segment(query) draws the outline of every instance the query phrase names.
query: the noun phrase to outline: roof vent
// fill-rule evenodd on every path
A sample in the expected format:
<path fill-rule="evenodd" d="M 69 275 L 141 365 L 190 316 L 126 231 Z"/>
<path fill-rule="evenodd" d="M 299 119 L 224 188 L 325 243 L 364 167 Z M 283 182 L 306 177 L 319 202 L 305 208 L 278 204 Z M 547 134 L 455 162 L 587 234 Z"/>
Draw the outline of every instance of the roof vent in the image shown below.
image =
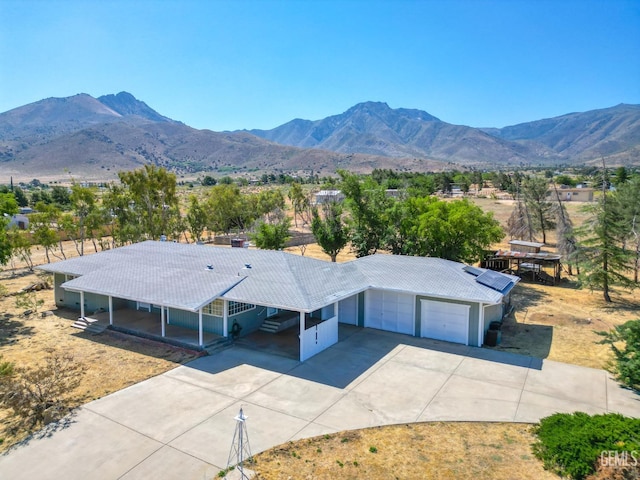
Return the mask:
<path fill-rule="evenodd" d="M 214 266 L 212 264 L 208 264 L 206 268 L 208 270 L 214 270 Z"/>
<path fill-rule="evenodd" d="M 247 264 L 249 263 L 245 264 L 244 265 L 243 269 L 250 269 L 252 268 L 251 264 Z"/>

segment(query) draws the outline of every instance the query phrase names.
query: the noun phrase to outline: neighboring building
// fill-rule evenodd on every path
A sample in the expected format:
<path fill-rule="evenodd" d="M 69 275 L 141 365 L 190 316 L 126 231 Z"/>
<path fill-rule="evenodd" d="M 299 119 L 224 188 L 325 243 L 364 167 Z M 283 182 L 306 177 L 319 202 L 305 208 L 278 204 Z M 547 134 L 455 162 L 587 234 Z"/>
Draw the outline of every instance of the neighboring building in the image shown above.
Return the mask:
<path fill-rule="evenodd" d="M 558 193 L 561 201 L 569 201 L 592 202 L 594 199 L 594 195 L 595 189 L 589 188 L 571 188 L 563 187 L 558 189 Z M 556 192 L 554 189 L 550 189 L 546 195 L 551 201 L 556 200 Z"/>
<path fill-rule="evenodd" d="M 271 318 L 288 325 L 298 325 L 299 359 L 303 361 L 338 342 L 338 322 L 481 347 L 491 322 L 501 320 L 512 289 L 519 278 L 442 259 L 388 255 L 374 255 L 343 263 L 332 263 L 278 251 L 211 247 L 202 245 L 148 241 L 38 267 L 54 274 L 54 290 L 56 306 L 77 309 L 85 318 L 85 312 L 106 311 L 111 325 L 126 322 L 127 314 L 143 310 L 152 314 L 164 337 L 167 323 L 198 333 L 196 345 L 205 346 L 205 334 L 225 337 L 230 333 L 248 334 L 259 329 Z"/>
<path fill-rule="evenodd" d="M 340 203 L 345 199 L 345 195 L 339 190 L 321 190 L 315 194 L 315 204 L 320 205 L 332 202 Z"/>
<path fill-rule="evenodd" d="M 16 214 L 10 217 L 5 213 L 5 217 L 9 218 L 8 228 L 13 228 L 13 227 L 17 228 L 21 230 L 26 230 L 29 225 L 29 220 L 27 216 L 22 214 Z"/>

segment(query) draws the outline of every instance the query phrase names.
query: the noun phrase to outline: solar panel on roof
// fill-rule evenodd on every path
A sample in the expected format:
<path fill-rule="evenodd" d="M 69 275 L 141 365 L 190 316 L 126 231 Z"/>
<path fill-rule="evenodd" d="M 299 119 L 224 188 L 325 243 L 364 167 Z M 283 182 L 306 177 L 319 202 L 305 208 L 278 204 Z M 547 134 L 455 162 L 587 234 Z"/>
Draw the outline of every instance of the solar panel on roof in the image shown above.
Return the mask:
<path fill-rule="evenodd" d="M 498 291 L 501 292 L 513 281 L 509 277 L 493 271 L 487 270 L 475 279 L 476 281 L 481 284 Z"/>
<path fill-rule="evenodd" d="M 482 270 L 476 267 L 470 266 L 466 266 L 462 268 L 464 269 L 463 270 L 477 277 L 484 273 L 484 270 Z"/>

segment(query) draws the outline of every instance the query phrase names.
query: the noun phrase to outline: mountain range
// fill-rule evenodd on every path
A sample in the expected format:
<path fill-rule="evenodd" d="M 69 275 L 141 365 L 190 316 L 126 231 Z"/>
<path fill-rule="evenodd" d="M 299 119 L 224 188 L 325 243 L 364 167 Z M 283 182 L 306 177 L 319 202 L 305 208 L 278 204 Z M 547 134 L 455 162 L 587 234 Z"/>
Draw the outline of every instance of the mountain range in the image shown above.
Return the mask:
<path fill-rule="evenodd" d="M 447 123 L 423 111 L 412 109 L 392 109 L 384 102 L 367 102 L 358 104 L 341 114 L 314 121 L 297 119 L 270 130 L 249 130 L 230 132 L 216 132 L 196 129 L 162 115 L 127 92 L 95 98 L 87 94 L 45 99 L 0 114 L 0 175 L 28 180 L 35 177 L 43 180 L 69 177 L 105 180 L 115 178 L 117 171 L 136 168 L 146 163 L 162 166 L 183 176 L 195 176 L 198 172 L 255 176 L 258 172 L 332 173 L 339 168 L 365 172 L 376 168 L 421 171 L 471 167 L 490 168 L 526 165 L 543 165 L 597 162 L 604 156 L 610 164 L 640 165 L 640 105 L 620 105 L 605 109 L 567 115 L 503 128 L 475 128 Z"/>
<path fill-rule="evenodd" d="M 385 102 L 367 102 L 356 105 L 342 114 L 315 121 L 296 119 L 271 130 L 249 130 L 255 135 L 282 144 L 307 148 L 319 148 L 344 153 L 364 153 L 394 157 L 413 157 L 432 158 L 467 165 L 488 164 L 499 165 L 580 163 L 599 160 L 603 157 L 613 158 L 616 163 L 638 163 L 640 159 L 640 105 L 620 105 L 604 109 L 566 115 L 502 128 L 476 128 L 446 123 L 424 111 L 407 109 L 391 109 Z"/>

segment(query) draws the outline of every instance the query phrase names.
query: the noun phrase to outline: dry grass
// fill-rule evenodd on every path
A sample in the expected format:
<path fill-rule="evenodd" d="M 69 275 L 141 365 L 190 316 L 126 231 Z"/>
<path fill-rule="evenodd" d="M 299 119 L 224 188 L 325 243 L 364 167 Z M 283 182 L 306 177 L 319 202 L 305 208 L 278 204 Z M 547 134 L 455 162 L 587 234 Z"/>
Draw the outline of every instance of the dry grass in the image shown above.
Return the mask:
<path fill-rule="evenodd" d="M 596 331 L 609 331 L 615 326 L 640 317 L 640 300 L 636 293 L 628 292 L 615 295 L 613 304 L 606 304 L 602 299 L 601 293 L 577 288 L 575 282 L 565 282 L 559 286 L 548 286 L 530 283 L 521 283 L 514 289 L 512 300 L 514 308 L 513 313 L 505 319 L 502 329 L 502 343 L 496 349 L 594 368 L 606 368 L 612 358 L 610 347 L 598 343 L 602 338 Z"/>
<path fill-rule="evenodd" d="M 0 354 L 4 360 L 13 362 L 17 365 L 31 366 L 40 362 L 49 348 L 73 353 L 75 359 L 87 368 L 79 387 L 69 395 L 73 407 L 98 398 L 169 370 L 180 364 L 185 363 L 197 357 L 201 353 L 174 347 L 169 345 L 107 331 L 99 335 L 92 335 L 71 327 L 78 313 L 55 310 L 53 290 L 41 290 L 35 294 L 45 302 L 41 310 L 54 310 L 55 315 L 43 317 L 36 314 L 26 317 L 15 306 L 15 296 L 0 297 L 0 311 L 4 314 L 0 319 Z M 15 423 L 8 415 L 8 411 L 0 409 L 1 428 L 0 433 L 0 452 L 25 437 L 28 432 L 24 431 L 11 432 Z M 2 278 L 0 282 L 12 293 L 41 280 L 42 275 L 24 274 Z"/>
<path fill-rule="evenodd" d="M 443 480 L 450 479 L 503 479 L 540 480 L 558 478 L 552 474 L 543 470 L 540 462 L 532 456 L 530 445 L 534 440 L 528 425 L 520 424 L 448 423 L 423 423 L 374 428 L 356 431 L 344 432 L 288 443 L 255 456 L 256 463 L 253 468 L 262 480 L 312 479 L 316 480 L 342 478 L 347 479 L 414 479 L 435 478 Z"/>

